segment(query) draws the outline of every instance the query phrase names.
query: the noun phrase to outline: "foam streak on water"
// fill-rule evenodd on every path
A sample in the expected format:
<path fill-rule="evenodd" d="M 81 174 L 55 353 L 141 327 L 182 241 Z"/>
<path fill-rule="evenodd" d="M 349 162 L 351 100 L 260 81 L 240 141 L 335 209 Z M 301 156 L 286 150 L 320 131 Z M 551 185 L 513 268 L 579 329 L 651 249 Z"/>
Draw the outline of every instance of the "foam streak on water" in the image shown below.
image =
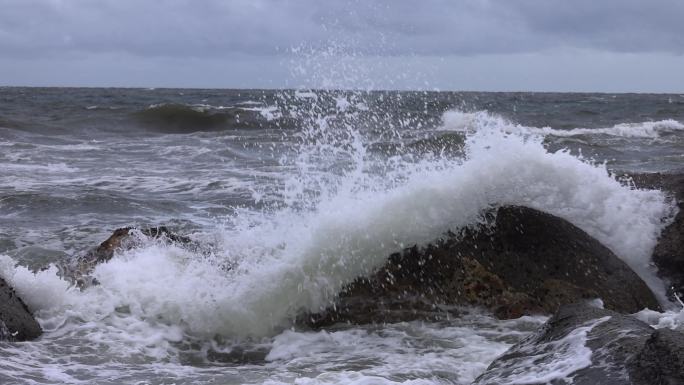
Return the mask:
<path fill-rule="evenodd" d="M 589 367 L 592 363 L 592 350 L 586 346 L 588 335 L 595 327 L 609 320 L 609 316 L 588 321 L 582 325 L 570 331 L 563 337 L 549 342 L 543 342 L 543 333 L 534 335 L 517 345 L 517 349 L 522 355 L 513 357 L 479 380 L 483 383 L 500 383 L 521 385 L 527 384 L 554 383 L 572 384 L 572 374 L 579 370 Z"/>

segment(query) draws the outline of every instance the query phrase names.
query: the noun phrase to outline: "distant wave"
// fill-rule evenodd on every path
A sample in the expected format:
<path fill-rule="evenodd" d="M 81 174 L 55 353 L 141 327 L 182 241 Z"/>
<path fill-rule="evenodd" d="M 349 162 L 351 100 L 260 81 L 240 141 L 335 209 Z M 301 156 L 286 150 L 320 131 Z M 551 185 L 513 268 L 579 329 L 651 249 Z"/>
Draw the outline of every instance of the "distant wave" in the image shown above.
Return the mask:
<path fill-rule="evenodd" d="M 14 121 L 0 116 L 0 128 L 22 128 L 24 125 L 19 122 Z"/>
<path fill-rule="evenodd" d="M 144 110 L 135 112 L 133 116 L 138 122 L 147 127 L 164 132 L 189 132 L 215 130 L 261 128 L 269 127 L 271 122 L 278 117 L 272 108 L 252 108 L 224 106 L 215 106 L 203 104 L 154 104 Z"/>
<path fill-rule="evenodd" d="M 567 137 L 583 135 L 604 135 L 631 138 L 658 138 L 664 135 L 670 134 L 676 131 L 680 131 L 684 130 L 684 124 L 674 120 L 669 119 L 659 121 L 635 123 L 621 123 L 611 127 L 601 128 L 578 128 L 567 130 L 559 130 L 546 127 L 534 130 L 540 134 L 557 136 L 558 137 Z"/>
<path fill-rule="evenodd" d="M 106 110 L 113 111 L 123 109 L 123 107 L 117 106 L 107 106 L 93 105 L 89 105 L 85 107 L 86 110 L 91 111 Z"/>
<path fill-rule="evenodd" d="M 629 138 L 651 138 L 655 139 L 679 131 L 684 131 L 684 124 L 672 119 L 634 123 L 620 123 L 611 127 L 591 128 L 556 129 L 549 127 L 530 127 L 508 122 L 503 118 L 485 111 L 465 112 L 454 110 L 449 110 L 442 115 L 443 124 L 440 129 L 448 131 L 466 132 L 489 127 L 495 127 L 509 133 L 564 137 L 570 137 L 586 135 L 602 135 Z"/>

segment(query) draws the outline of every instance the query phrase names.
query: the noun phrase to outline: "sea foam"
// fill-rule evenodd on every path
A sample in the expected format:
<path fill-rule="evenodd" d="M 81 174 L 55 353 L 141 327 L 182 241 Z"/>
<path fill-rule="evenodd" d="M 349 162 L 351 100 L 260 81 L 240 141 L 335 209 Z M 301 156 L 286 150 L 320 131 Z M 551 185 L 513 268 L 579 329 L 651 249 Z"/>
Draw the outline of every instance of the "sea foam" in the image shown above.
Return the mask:
<path fill-rule="evenodd" d="M 669 134 L 684 130 L 684 123 L 671 119 L 630 123 L 620 123 L 610 127 L 588 128 L 556 129 L 549 127 L 531 127 L 512 123 L 501 117 L 484 111 L 466 112 L 458 110 L 450 110 L 444 113 L 442 130 L 464 132 L 475 129 L 498 127 L 506 132 L 522 135 L 536 135 L 562 137 L 571 137 L 585 135 L 603 135 L 616 137 L 629 138 L 659 139 Z"/>

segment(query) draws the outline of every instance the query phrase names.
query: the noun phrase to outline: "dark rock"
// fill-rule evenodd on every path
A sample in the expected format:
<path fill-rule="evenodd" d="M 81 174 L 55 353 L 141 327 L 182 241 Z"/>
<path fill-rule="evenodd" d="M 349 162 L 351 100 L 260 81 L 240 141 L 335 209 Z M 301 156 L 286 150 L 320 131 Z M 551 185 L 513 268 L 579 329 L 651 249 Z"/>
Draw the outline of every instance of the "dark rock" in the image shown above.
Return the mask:
<path fill-rule="evenodd" d="M 424 248 L 411 247 L 402 253 L 392 255 L 385 266 L 368 278 L 360 278 L 345 288 L 335 306 L 321 313 L 304 317 L 307 323 L 315 327 L 340 322 L 360 323 L 373 322 L 393 322 L 421 318 L 424 313 L 434 310 L 434 303 L 457 305 L 478 305 L 489 309 L 501 318 L 516 318 L 525 314 L 552 313 L 561 305 L 594 298 L 602 298 L 606 308 L 631 314 L 645 308 L 660 309 L 658 302 L 646 284 L 622 261 L 607 248 L 578 228 L 564 220 L 529 208 L 508 206 L 499 208 L 495 215 L 489 215 L 490 226 L 462 231 L 459 235 L 450 234 L 446 239 Z"/>
<path fill-rule="evenodd" d="M 653 331 L 650 326 L 632 317 L 605 310 L 582 305 L 569 305 L 560 308 L 556 314 L 537 332 L 512 347 L 500 357 L 495 360 L 474 383 L 479 385 L 512 383 L 517 382 L 542 384 L 554 381 L 560 383 L 571 379 L 574 385 L 591 384 L 629 384 L 624 372 L 628 361 L 632 356 L 645 342 Z"/>
<path fill-rule="evenodd" d="M 42 334 L 42 330 L 39 324 L 33 317 L 25 304 L 17 295 L 14 289 L 9 286 L 6 281 L 0 278 L 0 341 L 25 341 L 34 339 L 38 337 Z"/>
<path fill-rule="evenodd" d="M 668 329 L 661 329 L 653 332 L 643 348 L 629 363 L 629 370 L 630 376 L 637 384 L 652 385 L 684 385 L 684 334 Z"/>
<path fill-rule="evenodd" d="M 571 382 L 575 385 L 611 385 L 682 384 L 684 380 L 682 365 L 683 334 L 670 330 L 657 330 L 631 316 L 579 304 L 565 305 L 537 332 L 514 346 L 494 361 L 474 383 L 478 385 L 502 384 L 519 382 L 528 384 L 561 383 Z"/>
<path fill-rule="evenodd" d="M 95 265 L 109 260 L 113 257 L 115 250 L 130 249 L 137 246 L 134 241 L 130 236 L 130 231 L 135 229 L 130 227 L 116 229 L 111 236 L 94 249 L 90 251 L 80 258 L 82 262 Z M 157 239 L 164 238 L 172 242 L 184 244 L 192 243 L 188 237 L 181 236 L 171 232 L 166 227 L 162 226 L 144 229 L 140 229 L 141 233 L 148 237 Z"/>
<path fill-rule="evenodd" d="M 131 231 L 135 229 L 130 227 L 116 229 L 110 237 L 98 246 L 72 261 L 69 265 L 61 266 L 61 274 L 83 288 L 98 283 L 89 275 L 96 265 L 109 261 L 113 256 L 116 251 L 129 250 L 135 247 L 139 246 L 138 239 L 131 236 Z M 185 245 L 189 245 L 193 243 L 190 238 L 176 234 L 168 230 L 168 228 L 162 226 L 138 230 L 147 237 Z"/>
<path fill-rule="evenodd" d="M 469 231 L 463 241 L 459 242 L 456 249 L 463 255 L 470 255 L 483 265 L 488 271 L 500 277 L 513 291 L 529 295 L 546 311 L 553 312 L 561 305 L 589 298 L 601 298 L 608 309 L 632 313 L 646 308 L 659 309 L 659 304 L 645 283 L 621 260 L 599 242 L 567 221 L 539 211 L 520 207 L 505 207 L 498 210 L 493 232 Z"/>
<path fill-rule="evenodd" d="M 673 223 L 663 230 L 655 247 L 652 258 L 659 270 L 659 275 L 671 282 L 670 294 L 677 293 L 680 297 L 684 296 L 684 174 L 668 174 L 654 173 L 652 174 L 635 174 L 631 175 L 637 187 L 644 188 L 659 189 L 671 193 L 677 203 L 679 211 L 675 217 Z"/>

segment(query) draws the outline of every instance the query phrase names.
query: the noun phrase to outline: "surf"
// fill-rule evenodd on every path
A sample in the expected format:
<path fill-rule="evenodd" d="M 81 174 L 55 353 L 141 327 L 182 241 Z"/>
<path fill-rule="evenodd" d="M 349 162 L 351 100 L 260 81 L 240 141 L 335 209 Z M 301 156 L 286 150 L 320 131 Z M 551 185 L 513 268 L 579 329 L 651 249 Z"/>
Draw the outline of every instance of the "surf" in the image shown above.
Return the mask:
<path fill-rule="evenodd" d="M 496 116 L 483 115 L 484 120 L 472 119 L 462 123 L 467 132 L 464 156 L 453 158 L 431 157 L 415 160 L 393 158 L 387 163 L 395 165 L 377 174 L 377 160 L 367 153 L 363 135 L 352 128 L 344 135 L 329 133 L 324 122 L 305 134 L 318 139 L 302 143 L 295 165 L 300 169 L 281 192 L 290 206 L 272 210 L 240 210 L 221 227 L 195 236 L 214 240 L 217 249 L 209 258 L 174 246 L 155 244 L 120 253 L 112 260 L 97 267 L 94 275 L 101 285 L 79 292 L 54 276 L 51 268 L 34 276 L 21 268 L 4 272 L 43 324 L 65 324 L 71 313 L 88 322 L 102 323 L 105 331 L 127 319 L 133 325 L 146 324 L 149 328 L 174 329 L 170 341 L 181 339 L 178 334 L 207 339 L 218 335 L 231 338 L 272 336 L 291 326 L 298 313 L 320 311 L 332 304 L 340 290 L 357 277 L 369 275 L 384 264 L 390 254 L 414 245 L 422 246 L 441 238 L 445 233 L 481 223 L 483 211 L 501 205 L 523 205 L 566 219 L 608 247 L 633 268 L 663 299 L 663 290 L 648 262 L 659 233 L 675 210 L 662 191 L 638 190 L 617 180 L 602 164 L 595 164 L 572 155 L 567 151 L 548 152 L 543 143 L 544 136 L 510 133 L 510 126 Z M 347 158 L 346 171 L 337 177 L 311 172 L 309 160 L 321 158 L 326 145 L 344 149 L 332 156 Z M 311 197 L 302 193 L 301 186 L 319 186 L 314 202 L 306 202 Z M 234 267 L 229 272 L 218 267 L 227 263 Z M 444 115 L 445 125 L 453 117 Z"/>

